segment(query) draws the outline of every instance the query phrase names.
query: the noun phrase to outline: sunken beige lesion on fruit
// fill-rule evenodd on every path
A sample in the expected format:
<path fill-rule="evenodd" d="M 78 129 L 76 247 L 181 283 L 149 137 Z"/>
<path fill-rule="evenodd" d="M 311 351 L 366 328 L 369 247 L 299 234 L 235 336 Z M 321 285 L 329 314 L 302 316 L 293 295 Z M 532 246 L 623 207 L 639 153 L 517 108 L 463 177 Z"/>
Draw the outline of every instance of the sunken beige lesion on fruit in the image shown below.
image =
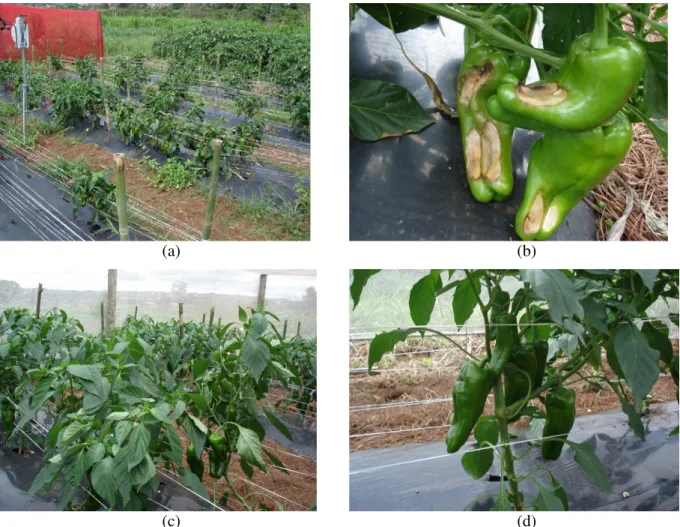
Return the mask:
<path fill-rule="evenodd" d="M 481 157 L 481 170 L 483 177 L 489 181 L 494 182 L 500 178 L 501 174 L 501 142 L 500 135 L 496 126 L 492 121 L 486 120 L 482 128 L 481 145 L 482 150 Z"/>
<path fill-rule="evenodd" d="M 475 115 L 476 119 L 481 125 L 469 131 L 466 137 L 466 171 L 470 180 L 477 180 L 481 178 L 494 182 L 500 179 L 501 173 L 501 143 L 500 134 L 494 122 L 487 120 L 483 112 L 477 111 Z M 459 105 L 469 105 L 473 98 L 484 85 L 488 83 L 493 73 L 493 66 L 491 62 L 486 62 L 482 66 L 470 68 L 462 79 L 459 92 Z"/>
<path fill-rule="evenodd" d="M 493 72 L 493 67 L 491 63 L 485 63 L 482 67 L 471 67 L 463 76 L 459 96 L 459 104 L 468 105 L 477 92 L 486 84 L 487 84 Z"/>
<path fill-rule="evenodd" d="M 474 128 L 468 132 L 466 139 L 466 151 L 465 155 L 466 163 L 466 169 L 469 179 L 474 180 L 478 180 L 481 176 L 481 166 L 482 146 L 481 137 L 477 129 Z"/>
<path fill-rule="evenodd" d="M 546 107 L 555 106 L 563 102 L 567 99 L 568 95 L 567 91 L 562 88 L 557 82 L 547 82 L 545 83 L 530 85 L 517 85 L 516 90 L 517 97 L 525 104 L 535 107 Z"/>
<path fill-rule="evenodd" d="M 528 213 L 525 217 L 522 227 L 523 230 L 526 235 L 532 235 L 537 233 L 541 227 L 544 209 L 544 201 L 542 196 L 539 192 L 534 198 Z"/>
<path fill-rule="evenodd" d="M 543 229 L 549 232 L 553 230 L 559 223 L 559 211 L 557 205 L 551 205 L 548 209 L 543 222 Z"/>

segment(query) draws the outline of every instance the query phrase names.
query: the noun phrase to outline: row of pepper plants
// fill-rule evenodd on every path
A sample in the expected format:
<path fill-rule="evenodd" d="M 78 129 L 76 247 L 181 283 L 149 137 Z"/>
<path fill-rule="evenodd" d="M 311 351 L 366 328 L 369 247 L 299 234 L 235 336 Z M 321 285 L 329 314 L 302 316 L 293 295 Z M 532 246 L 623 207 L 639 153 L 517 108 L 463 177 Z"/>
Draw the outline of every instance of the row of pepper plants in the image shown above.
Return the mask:
<path fill-rule="evenodd" d="M 464 24 L 464 57 L 458 72 L 455 109 L 445 101 L 435 81 L 409 58 L 409 62 L 425 78 L 437 110 L 446 118 L 458 118 L 461 132 L 467 183 L 474 198 L 480 202 L 504 201 L 512 195 L 514 183 L 512 140 L 515 127 L 544 133 L 532 146 L 523 198 L 516 214 L 515 231 L 522 240 L 542 240 L 551 238 L 569 212 L 624 160 L 633 142 L 632 122 L 645 122 L 667 160 L 668 142 L 668 26 L 660 20 L 667 12 L 667 3 L 652 9 L 652 4 L 502 4 L 458 5 L 425 3 L 421 4 L 352 4 L 350 15 L 352 19 L 360 9 L 391 30 L 394 35 L 426 25 L 434 15 Z M 353 79 L 350 84 L 350 123 L 353 134 L 363 140 L 374 141 L 420 131 L 436 121 L 405 88 L 379 80 Z M 542 49 L 533 47 L 531 43 L 539 10 L 542 16 Z M 526 85 L 532 58 L 535 62 L 541 81 Z M 625 30 L 624 19 L 630 15 L 630 31 Z"/>
<path fill-rule="evenodd" d="M 23 441 L 25 432 L 44 450 L 45 465 L 32 484 L 29 493 L 55 495 L 60 509 L 81 510 L 147 510 L 165 471 L 177 474 L 186 486 L 209 501 L 211 496 L 203 482 L 208 474 L 213 480 L 212 503 L 234 499 L 245 509 L 267 508 L 262 499 L 272 496 L 254 494 L 242 495 L 235 489 L 229 469 L 237 463 L 249 479 L 257 471 L 286 470 L 284 463 L 262 444 L 266 432 L 257 417 L 263 415 L 282 434 L 292 440 L 289 429 L 277 416 L 276 408 L 268 396 L 272 380 L 292 389 L 302 384 L 298 364 L 288 358 L 289 349 L 297 344 L 282 339 L 274 324 L 276 316 L 271 313 L 239 310 L 239 322 L 222 325 L 154 321 L 149 317 L 128 317 L 123 325 L 111 333 L 94 336 L 84 332 L 81 323 L 56 309 L 39 318 L 23 309 L 9 309 L 0 313 L 0 401 L 6 441 Z M 52 424 L 43 436 L 31 434 L 31 422 L 42 409 L 48 413 Z M 228 491 L 216 497 L 216 483 L 224 478 Z M 184 434 L 190 443 L 184 453 L 179 433 Z"/>
<path fill-rule="evenodd" d="M 427 327 L 438 297 L 453 290 L 452 315 L 456 326 L 463 327 L 476 310 L 484 320 L 485 354 L 480 358 L 459 347 L 466 357 L 453 386 L 453 417 L 445 441 L 448 454 L 455 453 L 468 445 L 461 459 L 464 471 L 474 479 L 481 479 L 491 469 L 495 456 L 499 456 L 501 475 L 492 510 L 568 510 L 568 496 L 552 472 L 553 462 L 563 454 L 565 445 L 588 479 L 604 491 L 613 493 L 607 472 L 588 442 L 578 443 L 568 438 L 576 417 L 574 384 L 585 382 L 587 386 L 601 391 L 606 385 L 617 395 L 631 431 L 642 441 L 646 440 L 643 417 L 648 405 L 647 396 L 662 372 L 669 372 L 678 386 L 678 355 L 674 353 L 666 323 L 649 316 L 652 304 L 666 303 L 669 309 L 678 310 L 678 270 L 464 270 L 463 277 L 454 279 L 455 270 L 434 270 L 426 274 L 410 288 L 409 307 L 414 327 L 379 333 L 370 343 L 368 362 L 369 371 L 397 344 L 416 334 L 432 334 L 456 343 L 438 331 Z M 529 417 L 531 430 L 537 431 L 535 441 L 513 448 L 509 426 L 523 417 Z M 380 270 L 354 270 L 350 292 L 355 308 L 367 283 Z M 534 448 L 540 448 L 541 457 L 549 463 L 522 471 L 521 460 Z M 487 397 L 493 391 L 494 413 L 483 416 Z M 677 328 L 678 312 L 671 312 L 667 317 Z M 475 499 L 468 507 L 482 504 L 486 496 Z M 605 364 L 614 373 L 605 375 Z M 678 426 L 669 433 L 678 434 Z M 473 433 L 473 445 L 467 442 Z"/>

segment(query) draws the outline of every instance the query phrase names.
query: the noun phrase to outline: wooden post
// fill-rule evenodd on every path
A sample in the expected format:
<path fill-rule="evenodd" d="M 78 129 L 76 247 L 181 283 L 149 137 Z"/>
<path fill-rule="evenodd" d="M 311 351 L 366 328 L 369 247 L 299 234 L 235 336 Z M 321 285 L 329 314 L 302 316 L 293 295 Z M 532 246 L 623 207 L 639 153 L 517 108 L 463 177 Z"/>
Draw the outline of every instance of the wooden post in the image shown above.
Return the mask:
<path fill-rule="evenodd" d="M 107 128 L 109 134 L 111 133 L 110 118 L 109 106 L 106 97 L 105 93 L 106 93 L 105 89 L 104 74 L 104 59 L 100 57 L 100 81 L 102 93 L 103 100 L 105 108 L 105 112 Z"/>
<path fill-rule="evenodd" d="M 288 320 L 285 320 L 284 323 L 282 338 L 285 340 L 287 334 Z"/>
<path fill-rule="evenodd" d="M 218 320 L 218 327 L 221 326 L 221 316 Z"/>
<path fill-rule="evenodd" d="M 108 332 L 112 332 L 115 330 L 116 322 L 117 286 L 117 269 L 108 269 L 108 276 L 107 299 L 106 306 L 105 329 Z"/>
<path fill-rule="evenodd" d="M 134 318 L 136 321 L 137 317 L 138 311 L 138 306 L 135 306 L 135 311 Z"/>
<path fill-rule="evenodd" d="M 214 155 L 213 156 L 213 167 L 209 192 L 207 212 L 203 232 L 203 240 L 208 240 L 210 237 L 213 220 L 217 194 L 217 187 L 221 161 L 221 153 L 223 142 L 221 139 L 215 139 L 213 146 Z"/>
<path fill-rule="evenodd" d="M 297 331 L 297 337 L 300 337 L 301 323 L 302 322 L 298 322 Z"/>
<path fill-rule="evenodd" d="M 105 331 L 105 316 L 104 301 L 100 301 L 100 308 L 101 328 L 101 334 L 103 335 Z"/>
<path fill-rule="evenodd" d="M 180 341 L 183 337 L 183 326 L 184 322 L 183 307 L 183 303 L 179 303 L 179 323 Z"/>
<path fill-rule="evenodd" d="M 267 276 L 266 274 L 262 274 L 260 277 L 258 292 L 258 310 L 262 310 L 264 308 L 266 288 Z"/>
<path fill-rule="evenodd" d="M 121 241 L 129 241 L 128 217 L 127 204 L 128 200 L 126 192 L 125 177 L 125 168 L 124 163 L 125 155 L 122 153 L 113 154 L 116 167 L 116 171 L 115 175 L 116 183 L 116 199 L 118 211 L 118 215 L 120 238 Z"/>
<path fill-rule="evenodd" d="M 199 90 L 202 96 L 203 94 L 202 79 L 204 75 L 205 67 L 205 55 L 203 55 L 202 58 L 202 63 L 201 70 L 199 76 Z"/>
<path fill-rule="evenodd" d="M 48 76 L 51 72 L 51 64 L 49 48 L 49 40 L 46 40 L 46 57 L 48 72 Z"/>
<path fill-rule="evenodd" d="M 215 309 L 215 308 L 213 305 L 211 308 L 209 322 L 209 327 L 212 327 L 214 319 Z"/>
<path fill-rule="evenodd" d="M 42 283 L 39 283 L 38 291 L 37 295 L 36 316 L 38 318 L 40 317 L 41 305 L 41 299 L 43 291 L 43 288 Z"/>
<path fill-rule="evenodd" d="M 205 321 L 206 315 L 204 312 L 202 319 L 202 325 L 205 325 Z"/>
<path fill-rule="evenodd" d="M 60 38 L 60 56 L 59 56 L 61 61 L 62 60 L 64 53 L 63 39 L 62 41 Z"/>

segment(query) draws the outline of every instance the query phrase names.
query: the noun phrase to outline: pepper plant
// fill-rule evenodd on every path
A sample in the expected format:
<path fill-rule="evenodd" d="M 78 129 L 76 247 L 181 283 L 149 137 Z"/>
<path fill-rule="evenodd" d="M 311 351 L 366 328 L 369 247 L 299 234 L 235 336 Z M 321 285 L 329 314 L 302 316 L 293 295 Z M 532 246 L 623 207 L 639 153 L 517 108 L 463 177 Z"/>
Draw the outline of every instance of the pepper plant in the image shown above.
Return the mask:
<path fill-rule="evenodd" d="M 32 484 L 29 494 L 50 492 L 58 496 L 58 508 L 74 510 L 146 510 L 159 487 L 161 475 L 175 473 L 196 494 L 210 501 L 201 467 L 207 457 L 213 482 L 212 501 L 236 500 L 247 511 L 263 506 L 259 494 L 241 495 L 234 486 L 229 468 L 236 461 L 249 479 L 256 471 L 285 470 L 285 465 L 261 443 L 267 434 L 258 419 L 261 415 L 290 440 L 292 434 L 276 414 L 268 395 L 271 379 L 285 385 L 300 384 L 296 364 L 287 362 L 286 345 L 271 320 L 278 320 L 272 313 L 240 310 L 239 322 L 225 325 L 170 322 L 155 323 L 150 317 L 128 317 L 120 328 L 97 336 L 84 333 L 82 325 L 59 310 L 37 318 L 26 310 L 0 311 L 0 402 L 5 440 L 13 441 L 28 436 L 44 451 L 45 465 Z M 41 409 L 51 417 L 49 430 L 35 434 L 43 425 L 30 426 Z M 224 478 L 228 490 L 217 497 L 217 483 Z M 184 436 L 190 442 L 185 454 L 180 437 Z"/>
<path fill-rule="evenodd" d="M 645 429 L 641 417 L 646 405 L 646 398 L 662 371 L 669 371 L 678 385 L 678 355 L 674 355 L 667 324 L 649 317 L 652 304 L 674 300 L 677 310 L 678 270 L 464 270 L 462 278 L 456 278 L 455 270 L 432 270 L 415 283 L 410 290 L 409 309 L 414 326 L 380 333 L 371 341 L 368 359 L 369 371 L 400 342 L 412 335 L 431 334 L 448 340 L 468 356 L 453 385 L 453 418 L 445 442 L 448 453 L 458 452 L 468 445 L 461 459 L 464 470 L 475 479 L 483 477 L 493 465 L 494 455 L 499 456 L 501 476 L 493 510 L 568 510 L 567 495 L 551 471 L 551 462 L 563 455 L 570 455 L 592 482 L 607 492 L 612 492 L 609 477 L 590 445 L 569 440 L 569 434 L 575 420 L 575 391 L 569 387 L 580 382 L 601 389 L 606 383 L 618 397 L 630 428 L 641 441 L 645 441 Z M 473 356 L 449 337 L 428 326 L 438 296 L 453 290 L 452 313 L 456 326 L 463 327 L 477 309 L 484 323 L 484 356 Z M 543 428 L 534 441 L 513 449 L 509 425 L 523 417 L 533 420 L 531 430 Z M 354 270 L 350 293 L 355 308 L 366 284 L 380 270 Z M 522 471 L 521 459 L 538 445 L 546 463 L 537 469 Z M 493 391 L 494 409 L 492 415 L 482 416 L 487 398 Z M 535 486 L 532 499 L 524 498 L 530 484 Z M 667 317 L 677 326 L 678 313 L 670 313 Z M 614 375 L 604 375 L 605 360 Z M 516 290 L 512 296 L 507 292 L 512 281 Z M 476 441 L 474 445 L 467 443 L 471 433 Z"/>
<path fill-rule="evenodd" d="M 523 240 L 543 240 L 552 236 L 571 209 L 611 174 L 626 156 L 632 143 L 632 123 L 645 122 L 667 160 L 668 76 L 668 25 L 659 21 L 667 12 L 667 6 L 604 4 L 353 4 L 349 12 L 352 20 L 360 9 L 391 30 L 409 64 L 423 77 L 432 94 L 434 105 L 444 118 L 457 118 L 460 124 L 467 182 L 475 199 L 481 202 L 508 200 L 513 190 L 512 138 L 515 127 L 545 133 L 531 148 L 524 198 L 516 214 L 515 231 Z M 385 81 L 354 79 L 350 82 L 350 129 L 358 139 L 374 141 L 419 131 L 436 122 L 407 89 Z M 410 58 L 398 35 L 429 23 L 432 16 L 446 18 L 464 25 L 464 57 L 458 72 L 455 110 L 444 99 L 437 83 Z M 530 45 L 538 12 L 542 15 L 542 50 Z M 525 85 L 531 59 L 535 62 L 541 81 Z M 629 14 L 633 22 L 627 32 L 622 19 Z"/>

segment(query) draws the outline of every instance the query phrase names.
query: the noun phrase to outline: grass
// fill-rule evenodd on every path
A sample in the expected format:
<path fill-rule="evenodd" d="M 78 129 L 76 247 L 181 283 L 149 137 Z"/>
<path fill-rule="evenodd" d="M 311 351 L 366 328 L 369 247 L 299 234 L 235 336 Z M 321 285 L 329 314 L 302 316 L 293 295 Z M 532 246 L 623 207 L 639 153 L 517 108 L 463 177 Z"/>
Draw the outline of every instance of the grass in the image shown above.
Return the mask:
<path fill-rule="evenodd" d="M 293 202 L 285 201 L 282 196 L 268 185 L 262 197 L 258 199 L 254 198 L 247 199 L 228 196 L 234 207 L 232 218 L 223 218 L 222 221 L 231 221 L 235 219 L 243 221 L 250 225 L 251 229 L 263 238 L 269 240 L 273 239 L 271 225 L 275 224 L 279 225 L 282 231 L 296 241 L 309 239 L 309 222 L 308 209 L 304 208 L 309 198 L 304 192 Z"/>

